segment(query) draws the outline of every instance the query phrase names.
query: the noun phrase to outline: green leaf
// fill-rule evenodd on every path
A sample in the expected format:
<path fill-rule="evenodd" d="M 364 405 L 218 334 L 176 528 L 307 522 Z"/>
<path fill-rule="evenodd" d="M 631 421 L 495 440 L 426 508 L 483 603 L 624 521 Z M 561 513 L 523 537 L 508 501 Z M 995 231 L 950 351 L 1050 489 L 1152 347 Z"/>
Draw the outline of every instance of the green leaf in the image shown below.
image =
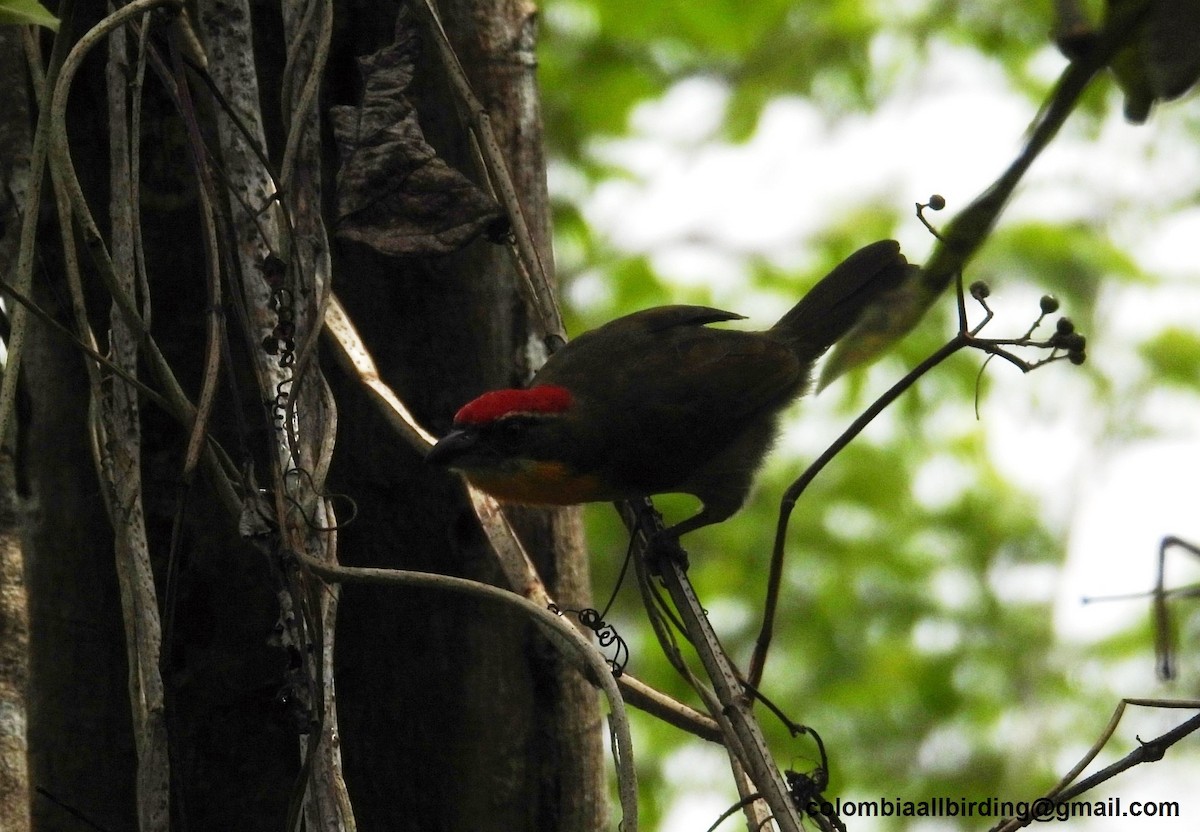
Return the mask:
<path fill-rule="evenodd" d="M 1180 327 L 1168 327 L 1139 346 L 1139 352 L 1161 382 L 1200 391 L 1200 334 Z"/>
<path fill-rule="evenodd" d="M 35 0 L 0 0 L 0 25 L 40 25 L 57 32 L 61 21 Z"/>

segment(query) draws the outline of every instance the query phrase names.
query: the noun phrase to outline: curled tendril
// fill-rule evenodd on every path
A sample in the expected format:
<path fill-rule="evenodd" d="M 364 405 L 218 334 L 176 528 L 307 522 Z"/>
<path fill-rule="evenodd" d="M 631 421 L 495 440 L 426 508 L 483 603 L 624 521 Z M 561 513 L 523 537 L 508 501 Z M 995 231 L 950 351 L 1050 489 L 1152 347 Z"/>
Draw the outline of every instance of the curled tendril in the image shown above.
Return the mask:
<path fill-rule="evenodd" d="M 785 770 L 784 777 L 790 797 L 797 812 L 802 812 L 815 820 L 822 818 L 840 832 L 846 832 L 846 827 L 837 814 L 832 803 L 825 799 L 822 794 L 829 784 L 828 758 L 824 743 L 814 730 L 808 728 L 805 732 L 812 736 L 818 748 L 820 760 L 817 766 L 806 774 L 790 769 Z"/>
<path fill-rule="evenodd" d="M 605 660 L 616 679 L 622 675 L 630 657 L 629 649 L 626 642 L 612 625 L 604 621 L 600 612 L 593 608 L 586 608 L 579 610 L 561 608 L 551 603 L 547 608 L 556 615 L 568 613 L 575 615 L 582 626 L 594 633 L 598 644 L 602 649 L 613 648 L 612 657 L 605 656 Z"/>
<path fill-rule="evenodd" d="M 269 334 L 262 338 L 261 347 L 268 355 L 277 356 L 278 365 L 284 369 L 290 369 L 296 365 L 296 328 L 293 308 L 295 295 L 284 283 L 286 268 L 281 259 L 272 254 L 267 256 L 261 266 L 266 282 L 272 288 L 267 300 L 268 308 L 276 314 L 276 323 Z M 290 393 L 283 388 L 292 382 L 292 377 L 276 384 L 276 397 L 270 404 L 275 430 L 284 430 Z"/>
<path fill-rule="evenodd" d="M 286 422 L 286 414 L 290 396 L 289 391 L 283 389 L 292 383 L 293 379 L 287 378 L 277 384 L 275 389 L 276 393 L 274 400 L 270 404 L 272 411 L 272 419 L 276 430 L 283 430 Z"/>
<path fill-rule="evenodd" d="M 290 495 L 284 494 L 285 500 L 299 511 L 306 525 L 310 530 L 318 532 L 330 532 L 342 530 L 353 523 L 357 519 L 358 507 L 356 502 L 349 494 L 324 492 L 317 489 L 311 473 L 304 468 L 294 467 L 287 470 L 284 474 L 285 478 L 294 474 L 298 475 L 306 480 L 309 486 L 318 497 L 335 502 L 344 502 L 349 508 L 349 516 L 345 519 L 333 526 L 321 526 L 309 514 L 301 503 Z"/>
<path fill-rule="evenodd" d="M 294 299 L 294 295 L 290 289 L 280 285 L 274 285 L 268 300 L 268 305 L 271 310 L 281 314 L 281 321 L 285 316 L 290 322 L 291 316 L 291 309 Z"/>

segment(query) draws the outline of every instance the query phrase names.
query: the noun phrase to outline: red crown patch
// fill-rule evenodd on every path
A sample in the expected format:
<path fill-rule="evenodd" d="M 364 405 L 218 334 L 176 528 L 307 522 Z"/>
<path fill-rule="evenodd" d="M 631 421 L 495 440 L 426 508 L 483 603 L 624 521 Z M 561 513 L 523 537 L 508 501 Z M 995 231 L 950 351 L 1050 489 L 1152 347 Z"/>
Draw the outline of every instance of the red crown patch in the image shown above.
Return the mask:
<path fill-rule="evenodd" d="M 565 388 L 553 385 L 541 385 L 527 389 L 507 389 L 488 392 L 471 401 L 458 410 L 454 418 L 454 423 L 476 425 L 488 423 L 510 414 L 536 414 L 559 413 L 569 409 L 573 398 Z"/>

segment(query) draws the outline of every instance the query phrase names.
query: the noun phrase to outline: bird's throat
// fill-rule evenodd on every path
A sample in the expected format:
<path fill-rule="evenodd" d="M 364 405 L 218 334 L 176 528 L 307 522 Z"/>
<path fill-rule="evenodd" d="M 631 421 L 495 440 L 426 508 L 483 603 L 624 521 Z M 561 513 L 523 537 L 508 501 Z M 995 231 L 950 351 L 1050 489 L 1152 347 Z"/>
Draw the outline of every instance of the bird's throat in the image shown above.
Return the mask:
<path fill-rule="evenodd" d="M 531 505 L 566 505 L 612 499 L 595 476 L 577 474 L 562 462 L 522 460 L 515 470 L 494 470 L 474 469 L 463 472 L 471 484 L 500 500 Z"/>

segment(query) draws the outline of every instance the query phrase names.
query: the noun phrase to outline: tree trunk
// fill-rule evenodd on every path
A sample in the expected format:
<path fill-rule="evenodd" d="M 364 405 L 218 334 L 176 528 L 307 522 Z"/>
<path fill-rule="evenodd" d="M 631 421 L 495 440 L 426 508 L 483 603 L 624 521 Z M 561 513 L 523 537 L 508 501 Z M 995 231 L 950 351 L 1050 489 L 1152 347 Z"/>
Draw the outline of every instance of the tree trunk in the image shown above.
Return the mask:
<path fill-rule="evenodd" d="M 28 673 L 28 619 L 18 502 L 10 437 L 0 452 L 0 828 L 8 832 L 27 832 L 30 828 L 28 767 L 26 745 L 27 708 L 25 696 Z M 8 275 L 16 258 L 20 228 L 19 204 L 28 187 L 31 137 L 29 95 L 24 83 L 9 83 L 0 88 L 0 112 L 12 114 L 6 119 L 0 119 L 0 275 Z M 24 64 L 19 30 L 14 27 L 0 27 L 0 78 L 21 79 Z"/>
<path fill-rule="evenodd" d="M 520 620 L 477 603 L 432 593 L 354 586 L 341 595 L 335 666 L 343 768 L 360 830 L 588 830 L 602 827 L 607 819 L 599 712 L 594 691 Z M 143 403 L 142 461 L 147 529 L 164 620 L 164 675 L 171 770 L 172 829 L 282 830 L 304 740 L 284 700 L 290 658 L 273 637 L 280 610 L 272 569 L 259 549 L 247 545 L 203 478 L 188 488 L 178 482 L 188 433 L 156 407 Z M 35 829 L 62 829 L 72 811 L 107 829 L 135 829 L 136 762 L 111 526 L 105 514 L 88 437 L 88 381 L 79 349 L 35 323 L 22 371 L 30 406 L 22 436 L 23 468 L 37 511 L 27 533 L 31 652 L 29 741 Z M 531 329 L 517 294 L 511 257 L 503 246 L 479 240 L 449 254 L 389 259 L 355 243 L 333 244 L 334 286 L 389 381 L 430 429 L 442 430 L 459 404 L 487 388 L 523 382 L 531 370 Z M 338 549 L 344 563 L 436 571 L 501 582 L 459 482 L 432 470 L 388 428 L 355 381 L 333 366 L 324 368 L 337 398 L 339 431 L 326 492 L 346 495 L 358 508 L 354 521 L 339 503 Z M 187 164 L 186 129 L 149 72 L 144 103 L 142 212 L 155 338 L 193 402 L 200 386 L 207 306 L 196 192 Z M 534 9 L 525 3 L 449 2 L 440 9 L 454 45 L 493 121 L 544 264 L 552 262 L 533 59 Z M 512 516 L 551 590 L 564 606 L 585 606 L 589 594 L 578 513 L 520 511 Z M 390 43 L 398 9 L 390 3 L 335 3 L 334 40 L 319 107 L 356 103 L 360 85 L 353 59 Z M 102 49 L 79 73 L 67 111 L 72 155 L 98 223 L 107 234 L 107 154 L 98 136 L 106 120 Z M 244 338 L 228 314 L 231 365 L 214 416 L 213 432 L 238 463 L 263 463 L 270 422 L 252 385 Z M 477 181 L 473 151 L 432 45 L 423 33 L 414 91 L 425 136 L 447 162 Z M 254 42 L 272 161 L 282 156 L 277 122 L 282 35 L 276 7 L 254 6 Z M 59 229 L 47 221 L 39 236 L 39 301 L 67 321 Z M 89 315 L 100 333 L 111 303 L 87 268 Z M 337 157 L 323 129 L 324 179 L 330 194 Z M 177 516 L 180 533 L 168 606 L 168 555 Z M 93 23 L 104 8 L 84 2 Z M 55 216 L 47 187 L 42 214 Z"/>
<path fill-rule="evenodd" d="M 594 691 L 550 652 L 531 628 L 508 614 L 457 597 L 356 586 L 344 589 L 339 638 L 343 639 L 338 670 L 346 775 L 363 829 L 581 830 L 601 828 L 605 817 L 599 717 Z M 338 249 L 339 294 L 379 362 L 384 377 L 434 432 L 445 428 L 456 407 L 486 389 L 523 383 L 530 373 L 526 345 L 531 336 L 517 296 L 511 258 L 504 248 L 481 240 L 452 255 L 396 261 L 349 244 Z M 449 573 L 501 584 L 460 482 L 425 468 L 416 452 L 396 442 L 359 387 L 334 371 L 342 424 L 331 481 L 358 501 L 359 518 L 340 535 L 343 562 Z M 544 262 L 550 263 L 548 210 L 533 74 L 534 15 L 528 3 L 481 1 L 441 5 L 449 34 L 500 139 Z M 585 606 L 589 591 L 577 511 L 511 512 L 548 585 L 564 606 Z M 415 83 L 422 127 L 439 154 L 462 172 L 474 171 L 472 150 L 436 61 L 434 46 L 424 37 Z M 381 44 L 392 23 L 381 10 L 355 17 L 354 25 Z"/>

